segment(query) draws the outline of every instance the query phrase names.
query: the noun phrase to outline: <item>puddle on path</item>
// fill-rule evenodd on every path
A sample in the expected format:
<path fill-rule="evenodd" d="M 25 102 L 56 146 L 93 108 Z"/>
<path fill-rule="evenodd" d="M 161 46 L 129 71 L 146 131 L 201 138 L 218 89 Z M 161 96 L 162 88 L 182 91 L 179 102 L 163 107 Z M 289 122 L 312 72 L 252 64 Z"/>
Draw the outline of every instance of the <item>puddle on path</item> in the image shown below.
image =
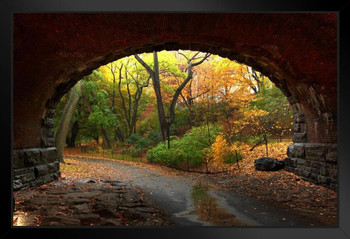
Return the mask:
<path fill-rule="evenodd" d="M 224 208 L 219 204 L 219 199 L 210 194 L 207 187 L 202 185 L 197 185 L 193 187 L 192 196 L 193 201 L 195 209 L 190 214 L 195 214 L 199 216 L 197 220 L 209 222 L 215 226 L 248 226 L 248 224 L 243 222 L 238 219 L 236 215 L 230 213 Z"/>
<path fill-rule="evenodd" d="M 201 222 L 205 225 L 212 226 L 251 226 L 257 223 L 239 213 L 233 208 L 227 205 L 226 201 L 224 199 L 217 196 L 205 185 L 195 185 L 192 190 L 191 196 L 193 201 L 193 206 L 191 211 L 187 211 L 187 213 L 183 213 L 176 215 L 179 216 L 186 217 L 193 221 Z"/>

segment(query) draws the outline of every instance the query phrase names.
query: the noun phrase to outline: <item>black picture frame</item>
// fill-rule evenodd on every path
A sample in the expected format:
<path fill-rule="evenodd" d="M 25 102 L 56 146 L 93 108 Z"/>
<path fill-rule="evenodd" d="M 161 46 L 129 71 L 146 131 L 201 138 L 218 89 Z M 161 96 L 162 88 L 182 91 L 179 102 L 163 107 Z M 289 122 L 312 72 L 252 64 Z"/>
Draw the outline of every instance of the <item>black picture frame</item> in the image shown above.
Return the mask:
<path fill-rule="evenodd" d="M 278 238 L 291 239 L 300 238 L 335 239 L 350 238 L 350 169 L 349 124 L 350 120 L 347 91 L 349 91 L 349 71 L 350 67 L 349 60 L 349 43 L 350 1 L 331 1 L 322 3 L 308 0 L 281 1 L 275 0 L 262 1 L 256 0 L 242 0 L 238 1 L 222 0 L 174 0 L 170 1 L 152 0 L 147 1 L 135 0 L 120 1 L 106 0 L 20 0 L 1 0 L 0 4 L 1 46 L 1 72 L 2 92 L 1 96 L 3 128 L 3 144 L 1 169 L 2 200 L 1 215 L 5 220 L 1 226 L 0 238 L 20 238 L 24 237 L 35 238 L 104 238 L 111 237 L 144 238 L 264 238 L 274 239 Z M 43 227 L 33 228 L 12 227 L 11 208 L 12 201 L 11 180 L 12 127 L 12 14 L 20 12 L 334 12 L 338 13 L 339 24 L 338 93 L 338 145 L 339 195 L 339 223 L 337 227 L 314 228 L 275 228 L 271 227 L 251 228 L 190 227 L 148 228 L 96 228 L 92 227 L 70 228 L 65 227 L 59 228 L 47 228 Z"/>

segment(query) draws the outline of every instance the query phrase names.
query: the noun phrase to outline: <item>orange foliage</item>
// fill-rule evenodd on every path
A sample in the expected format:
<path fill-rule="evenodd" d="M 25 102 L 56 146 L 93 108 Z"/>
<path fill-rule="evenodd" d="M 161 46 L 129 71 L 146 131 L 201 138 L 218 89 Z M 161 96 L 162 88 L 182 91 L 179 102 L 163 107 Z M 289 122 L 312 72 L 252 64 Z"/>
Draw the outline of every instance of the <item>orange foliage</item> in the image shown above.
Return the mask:
<path fill-rule="evenodd" d="M 240 155 L 243 156 L 243 160 L 239 161 L 240 169 L 251 171 L 254 169 L 254 160 L 262 157 L 266 157 L 266 150 L 264 144 L 257 146 L 253 151 L 249 150 L 253 147 L 246 143 L 236 142 L 232 144 L 229 144 L 222 135 L 218 135 L 211 147 L 211 152 L 206 156 L 212 160 L 209 161 L 212 170 L 215 171 L 228 170 L 228 171 L 237 169 L 237 164 L 235 163 L 228 164 L 224 163 L 224 160 L 231 155 L 231 156 L 235 156 L 236 152 Z M 287 157 L 286 152 L 286 148 L 293 142 L 277 142 L 273 143 L 269 143 L 268 146 L 269 157 L 276 158 L 280 160 Z"/>

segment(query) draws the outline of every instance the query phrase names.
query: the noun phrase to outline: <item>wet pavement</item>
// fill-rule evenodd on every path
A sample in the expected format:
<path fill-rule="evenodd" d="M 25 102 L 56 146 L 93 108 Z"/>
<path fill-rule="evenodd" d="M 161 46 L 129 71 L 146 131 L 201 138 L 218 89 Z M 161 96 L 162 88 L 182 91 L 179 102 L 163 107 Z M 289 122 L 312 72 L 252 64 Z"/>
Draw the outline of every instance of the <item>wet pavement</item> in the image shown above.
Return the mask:
<path fill-rule="evenodd" d="M 183 175 L 167 175 L 157 169 L 146 167 L 142 164 L 136 165 L 108 160 L 94 159 L 84 159 L 84 162 L 98 163 L 111 168 L 117 169 L 115 177 L 127 184 L 141 188 L 146 199 L 165 213 L 166 219 L 176 226 L 244 226 L 303 227 L 318 226 L 309 218 L 303 217 L 287 210 L 271 207 L 261 202 L 240 194 L 230 191 L 226 191 L 214 189 L 206 182 L 199 182 Z"/>

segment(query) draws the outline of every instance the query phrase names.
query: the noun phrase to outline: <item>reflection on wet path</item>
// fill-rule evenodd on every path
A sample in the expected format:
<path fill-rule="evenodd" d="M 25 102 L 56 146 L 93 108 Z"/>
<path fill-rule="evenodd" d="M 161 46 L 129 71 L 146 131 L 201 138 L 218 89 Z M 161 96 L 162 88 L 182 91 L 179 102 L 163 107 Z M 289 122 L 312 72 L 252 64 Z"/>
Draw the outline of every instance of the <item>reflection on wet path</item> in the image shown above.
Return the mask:
<path fill-rule="evenodd" d="M 207 185 L 199 184 L 195 184 L 192 188 L 191 192 L 188 199 L 187 210 L 179 213 L 174 214 L 175 217 L 180 218 L 185 218 L 193 222 L 199 223 L 200 225 L 207 226 L 228 226 L 235 227 L 258 226 L 262 226 L 261 224 L 236 210 L 232 205 L 229 205 L 226 199 L 226 192 L 222 191 L 218 191 L 215 189 L 210 189 Z"/>
<path fill-rule="evenodd" d="M 195 209 L 189 213 L 191 214 L 195 214 L 199 216 L 197 220 L 210 222 L 213 226 L 248 226 L 248 224 L 239 220 L 236 215 L 230 213 L 224 208 L 219 204 L 219 199 L 210 194 L 207 187 L 202 185 L 197 185 L 193 187 L 192 196 L 193 201 Z"/>

